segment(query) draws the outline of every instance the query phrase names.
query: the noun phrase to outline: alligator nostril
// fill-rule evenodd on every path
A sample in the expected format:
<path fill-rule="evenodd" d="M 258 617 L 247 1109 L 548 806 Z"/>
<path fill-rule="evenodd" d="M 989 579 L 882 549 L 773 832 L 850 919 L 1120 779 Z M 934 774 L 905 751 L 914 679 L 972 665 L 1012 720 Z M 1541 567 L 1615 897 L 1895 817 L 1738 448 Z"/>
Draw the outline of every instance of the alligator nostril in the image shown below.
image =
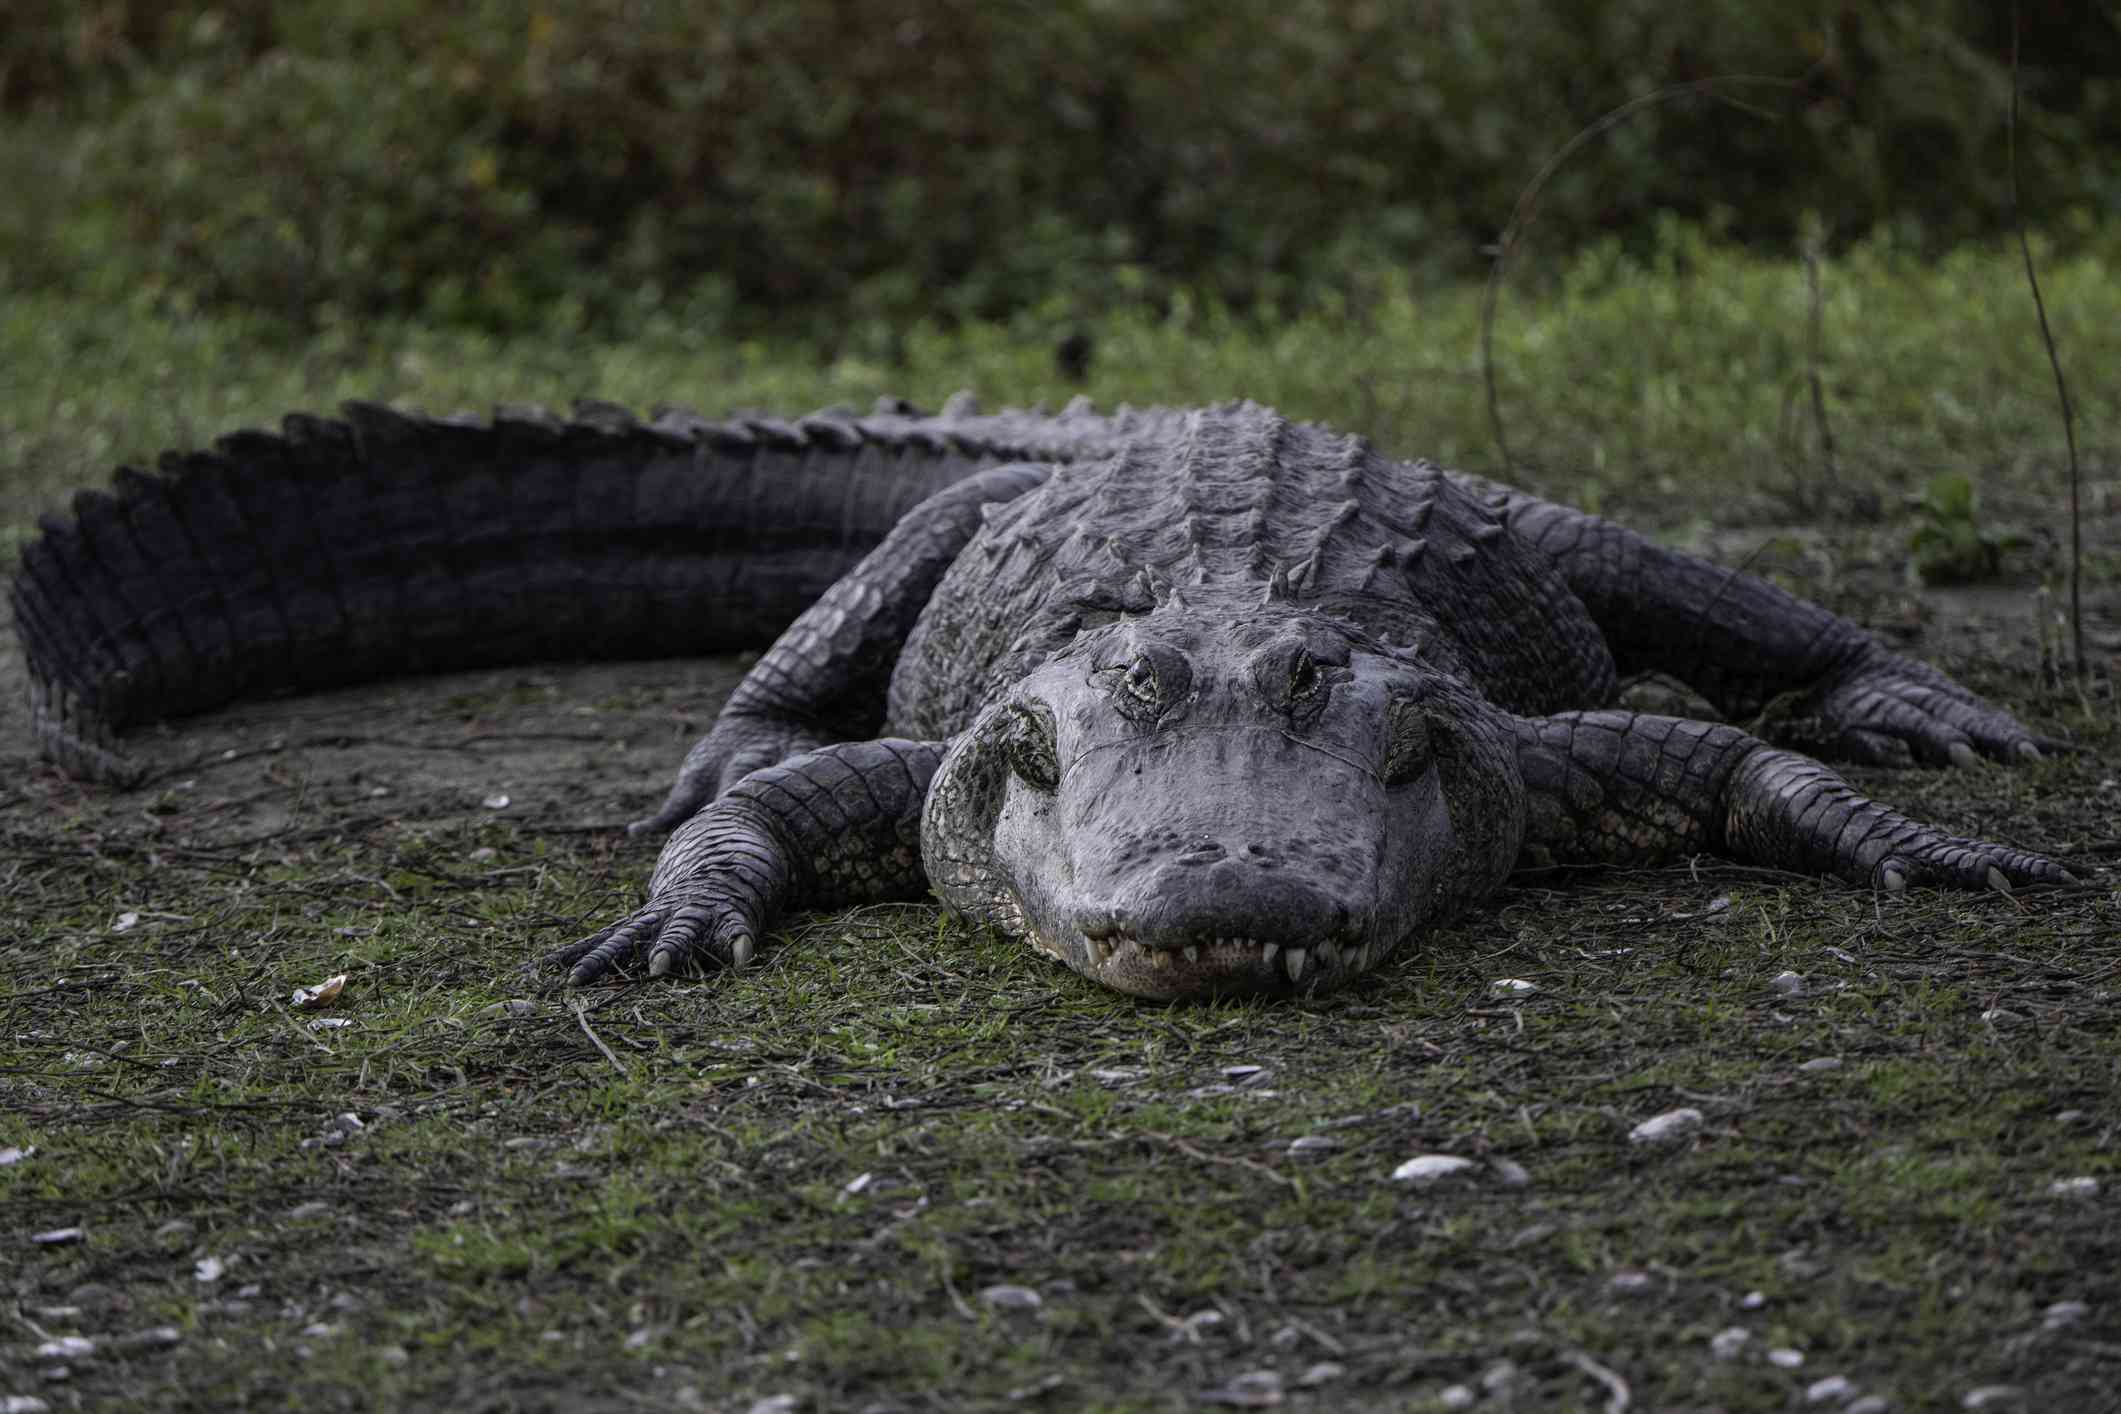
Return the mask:
<path fill-rule="evenodd" d="M 1203 840 L 1195 843 L 1178 856 L 1179 862 L 1191 865 L 1203 865 L 1217 863 L 1226 857 L 1227 852 L 1224 846 L 1211 840 Z"/>

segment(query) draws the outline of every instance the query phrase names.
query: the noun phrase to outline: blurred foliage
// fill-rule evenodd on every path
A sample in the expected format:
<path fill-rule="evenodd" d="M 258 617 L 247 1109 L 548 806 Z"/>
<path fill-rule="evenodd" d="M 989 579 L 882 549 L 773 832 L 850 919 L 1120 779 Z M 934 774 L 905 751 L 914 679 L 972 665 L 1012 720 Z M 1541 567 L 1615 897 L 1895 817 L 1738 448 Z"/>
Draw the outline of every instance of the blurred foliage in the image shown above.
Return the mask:
<path fill-rule="evenodd" d="M 1539 164 L 1602 111 L 1662 87 L 1731 74 L 1778 76 L 1640 112 L 1574 157 L 1540 195 L 1539 241 L 1644 240 L 1661 212 L 1706 223 L 1722 237 L 1776 249 L 1814 214 L 1835 243 L 1883 228 L 1933 248 L 2005 222 L 2009 9 L 1986 0 L 1825 0 L 1767 7 L 1746 1 L 1357 0 L 1054 0 L 1038 5 L 960 0 L 474 0 L 461 6 L 321 0 L 15 0 L 0 12 L 0 182 L 44 195 L 0 215 L 0 280 L 177 312 L 204 305 L 264 310 L 302 330 L 389 312 L 504 329 L 616 329 L 673 305 L 712 325 L 803 327 L 840 344 L 921 316 L 985 319 L 1036 310 L 1056 328 L 1197 289 L 1237 309 L 1286 308 L 1346 294 L 1346 272 L 1388 260 L 1432 277 L 1473 270 Z M 2026 0 L 2022 181 L 2040 213 L 2087 222 L 2121 210 L 2121 26 L 2111 5 Z"/>
<path fill-rule="evenodd" d="M 1920 520 L 1910 537 L 1911 567 L 1921 582 L 1932 584 L 1972 583 L 1993 578 L 2000 572 L 2004 552 L 2022 543 L 2022 537 L 1998 532 L 1985 518 L 1974 479 L 1962 470 L 1937 474 L 1929 480 L 1916 507 Z"/>

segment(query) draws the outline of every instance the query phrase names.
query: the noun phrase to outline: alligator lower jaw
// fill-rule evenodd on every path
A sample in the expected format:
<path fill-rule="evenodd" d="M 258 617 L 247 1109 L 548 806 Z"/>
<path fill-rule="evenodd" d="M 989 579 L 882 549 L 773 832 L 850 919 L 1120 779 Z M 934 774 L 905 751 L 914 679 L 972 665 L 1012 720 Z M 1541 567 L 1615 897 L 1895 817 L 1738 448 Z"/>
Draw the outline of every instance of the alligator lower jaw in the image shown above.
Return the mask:
<path fill-rule="evenodd" d="M 1331 940 L 1299 947 L 1251 937 L 1232 936 L 1173 947 L 1148 946 L 1130 935 L 1081 938 L 1079 948 L 1085 974 L 1116 989 L 1139 995 L 1169 999 L 1231 992 L 1304 991 L 1338 984 L 1366 970 L 1387 950 L 1383 944 L 1348 944 Z"/>

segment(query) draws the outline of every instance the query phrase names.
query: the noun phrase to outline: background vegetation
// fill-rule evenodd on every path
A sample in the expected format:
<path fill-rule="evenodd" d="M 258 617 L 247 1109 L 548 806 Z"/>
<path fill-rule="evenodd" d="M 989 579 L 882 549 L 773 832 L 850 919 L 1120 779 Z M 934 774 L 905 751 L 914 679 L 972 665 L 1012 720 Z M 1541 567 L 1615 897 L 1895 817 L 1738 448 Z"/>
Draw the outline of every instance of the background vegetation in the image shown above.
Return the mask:
<path fill-rule="evenodd" d="M 1346 291 L 1351 271 L 1394 265 L 1431 281 L 1475 271 L 1539 160 L 1599 112 L 1661 87 L 1735 74 L 1759 78 L 1638 116 L 1570 165 L 1541 197 L 1543 238 L 1642 241 L 1668 213 L 1765 250 L 1788 250 L 1808 230 L 1838 244 L 1880 231 L 1927 250 L 2000 230 L 2009 203 L 2004 156 L 2011 7 L 1988 0 L 1816 0 L 1812 3 L 1486 0 L 985 3 L 981 0 L 579 0 L 484 0 L 478 4 L 17 0 L 0 13 L 0 183 L 39 196 L 0 213 L 0 281 L 183 312 L 203 305 L 264 312 L 296 331 L 390 312 L 501 329 L 628 327 L 648 310 L 681 311 L 690 323 L 882 340 L 907 318 L 1035 316 L 1061 326 L 1187 289 L 1240 308 L 1300 305 Z M 2121 207 L 2121 27 L 2112 4 L 2024 0 L 2025 186 L 2056 234 L 2080 240 Z"/>

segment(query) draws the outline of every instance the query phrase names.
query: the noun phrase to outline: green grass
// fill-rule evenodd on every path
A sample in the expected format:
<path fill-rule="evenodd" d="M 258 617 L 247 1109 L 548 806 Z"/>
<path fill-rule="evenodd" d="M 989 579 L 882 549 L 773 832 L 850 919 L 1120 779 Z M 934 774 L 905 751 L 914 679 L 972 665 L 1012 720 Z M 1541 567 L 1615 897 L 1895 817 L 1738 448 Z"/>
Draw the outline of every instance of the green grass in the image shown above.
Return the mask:
<path fill-rule="evenodd" d="M 68 1407 L 746 1408 L 783 1394 L 807 1409 L 1188 1409 L 1248 1371 L 1279 1371 L 1290 1408 L 1437 1409 L 1460 1383 L 1494 1409 L 1606 1408 L 1617 1376 L 1635 1408 L 1785 1410 L 1834 1373 L 1907 1409 L 1954 1406 L 1973 1387 L 2018 1385 L 2023 1409 L 2102 1409 L 2121 1382 L 2120 1107 L 2114 764 L 2121 744 L 2110 666 L 2081 689 L 2043 669 L 2030 593 L 2055 560 L 2006 556 L 1993 604 L 1921 597 L 1906 586 L 1913 497 L 1944 467 L 1973 473 L 2000 523 L 2053 529 L 2060 459 L 2049 389 L 2008 255 L 1969 253 L 1930 269 L 1866 249 L 1828 270 L 1828 376 L 1842 474 L 1826 479 L 1804 418 L 1782 414 L 1803 373 L 1803 272 L 1675 241 L 1663 272 L 1583 256 L 1548 297 L 1507 300 L 1498 336 L 1512 436 L 1543 485 L 1716 549 L 1725 526 L 1791 582 L 1868 616 L 2086 753 L 2013 771 L 1862 773 L 1863 786 L 1919 815 L 2058 852 L 2093 886 L 2080 894 L 1885 898 L 1724 865 L 1530 879 L 1377 978 L 1316 1002 L 1145 1008 L 917 906 L 802 918 L 741 977 L 565 992 L 522 964 L 633 903 L 655 852 L 604 827 L 646 807 L 730 680 L 730 664 L 508 669 L 251 706 L 177 728 L 164 744 L 190 763 L 134 794 L 79 788 L 30 760 L 12 646 L 0 658 L 0 1145 L 36 1148 L 0 1171 L 9 1331 L 0 1338 L 0 1391 Z M 20 291 L 0 307 L 0 525 L 105 476 L 111 461 L 356 394 L 443 408 L 525 397 L 796 407 L 973 386 L 994 401 L 1062 398 L 1045 349 L 1001 329 L 913 332 L 901 367 L 646 329 L 629 345 L 507 344 L 411 327 L 288 350 L 257 328 L 72 308 Z M 1491 471 L 1474 347 L 1478 291 L 1408 292 L 1381 278 L 1375 308 L 1266 327 L 1195 310 L 1104 331 L 1089 391 L 1102 401 L 1254 396 Z M 2111 634 L 2118 293 L 2088 260 L 2047 270 L 2093 484 L 2094 630 Z M 1388 1175 L 1429 1152 L 1478 1159 L 1473 1175 L 1417 1189 Z M 1688 1105 L 1705 1123 L 1673 1147 L 1630 1144 L 1639 1121 Z M 292 989 L 344 972 L 348 990 L 330 1011 L 294 1010 Z M 40 1357 L 40 1344 L 78 1334 L 100 1342 L 89 1356 Z M 30 1234 L 73 1225 L 80 1242 L 32 1247 Z M 1529 997 L 1497 999 L 1499 977 L 1537 981 Z M 1728 1360 L 1710 1342 L 1732 1327 L 1750 1337 Z M 397 747 L 348 744 L 379 721 Z"/>
<path fill-rule="evenodd" d="M 343 324 L 314 342 L 284 347 L 272 326 L 65 303 L 31 289 L 12 291 L 0 312 L 0 524 L 17 527 L 79 486 L 101 484 L 113 464 L 359 396 L 440 410 L 592 396 L 627 404 L 791 410 L 898 395 L 932 406 L 962 387 L 997 402 L 1199 403 L 1244 396 L 1371 435 L 1388 448 L 1499 475 L 1478 362 L 1480 291 L 1475 287 L 1418 288 L 1377 271 L 1360 303 L 1284 321 L 1234 316 L 1182 302 L 1164 318 L 1124 317 L 1099 330 L 1089 380 L 1079 388 L 1059 377 L 1035 316 L 1022 327 L 915 328 L 877 354 L 822 359 L 806 346 L 719 342 L 713 330 L 658 317 L 623 344 L 586 343 L 562 323 L 547 338 L 502 340 L 463 330 Z M 1881 495 L 1894 515 L 1939 472 L 1964 472 L 1993 497 L 2031 491 L 2054 503 L 2062 445 L 2053 391 L 2015 253 L 1966 249 L 1937 264 L 1914 262 L 1880 240 L 1826 266 L 1821 370 L 1842 476 L 1827 479 L 1808 412 L 1804 270 L 1706 244 L 1694 231 L 1674 227 L 1647 268 L 1608 245 L 1542 269 L 1535 243 L 1500 305 L 1495 355 L 1516 480 L 1577 504 L 1667 524 L 1710 513 L 1724 526 L 1808 516 Z M 2121 295 L 2099 242 L 2047 267 L 2043 279 L 2090 459 L 2111 475 L 2121 359 Z"/>

